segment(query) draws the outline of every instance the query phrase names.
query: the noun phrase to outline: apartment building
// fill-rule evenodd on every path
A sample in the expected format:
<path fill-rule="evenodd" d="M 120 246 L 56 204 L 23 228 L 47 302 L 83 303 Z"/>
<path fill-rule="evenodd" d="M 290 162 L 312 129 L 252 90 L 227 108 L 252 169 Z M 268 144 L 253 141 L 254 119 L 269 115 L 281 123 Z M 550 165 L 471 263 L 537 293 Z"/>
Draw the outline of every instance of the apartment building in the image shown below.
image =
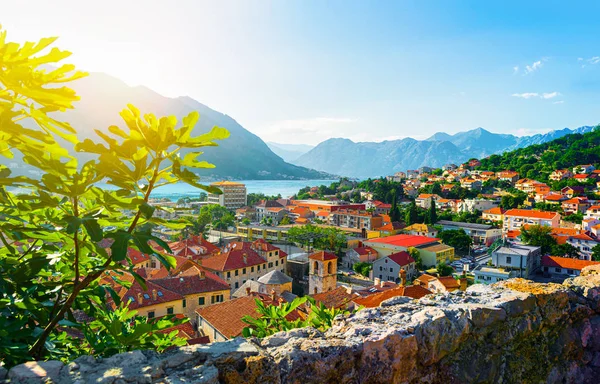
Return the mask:
<path fill-rule="evenodd" d="M 488 246 L 492 244 L 494 241 L 502 236 L 502 230 L 491 226 L 493 225 L 462 222 L 457 222 L 444 220 L 440 220 L 435 224 L 441 225 L 444 230 L 462 230 L 473 239 L 473 244 L 484 244 Z"/>
<path fill-rule="evenodd" d="M 504 232 L 521 228 L 524 225 L 542 225 L 554 227 L 559 227 L 561 216 L 559 213 L 555 212 L 534 210 L 518 209 L 510 209 L 504 213 L 503 228 Z"/>
<path fill-rule="evenodd" d="M 351 228 L 371 230 L 381 227 L 383 224 L 383 217 L 376 213 L 371 213 L 366 211 L 345 209 L 340 209 L 331 213 L 328 218 L 329 224 L 339 227 L 346 228 Z"/>
<path fill-rule="evenodd" d="M 229 181 L 214 182 L 210 185 L 221 190 L 221 194 L 208 193 L 208 204 L 217 204 L 223 206 L 228 209 L 233 210 L 247 206 L 247 192 L 245 184 Z"/>

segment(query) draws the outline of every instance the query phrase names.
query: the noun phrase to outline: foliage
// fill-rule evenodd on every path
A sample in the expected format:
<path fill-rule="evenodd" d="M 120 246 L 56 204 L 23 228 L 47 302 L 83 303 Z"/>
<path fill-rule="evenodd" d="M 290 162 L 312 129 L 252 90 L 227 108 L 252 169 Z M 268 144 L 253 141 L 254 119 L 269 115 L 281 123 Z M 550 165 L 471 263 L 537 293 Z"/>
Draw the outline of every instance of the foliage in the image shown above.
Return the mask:
<path fill-rule="evenodd" d="M 263 217 L 260 222 L 260 224 L 265 226 L 269 226 L 273 225 L 273 219 L 270 217 Z"/>
<path fill-rule="evenodd" d="M 361 274 L 362 276 L 369 277 L 370 272 L 372 269 L 372 264 L 367 262 L 358 262 L 353 265 L 353 270 L 357 273 Z"/>
<path fill-rule="evenodd" d="M 242 320 L 250 326 L 243 329 L 242 334 L 245 337 L 256 337 L 261 338 L 272 335 L 281 331 L 288 331 L 295 328 L 301 328 L 311 326 L 321 331 L 324 331 L 330 328 L 336 316 L 350 314 L 348 310 L 332 308 L 327 308 L 321 303 L 317 304 L 313 298 L 309 296 L 305 296 L 301 298 L 296 298 L 290 303 L 282 303 L 278 305 L 265 305 L 261 300 L 256 299 L 257 312 L 261 317 L 245 316 Z M 285 317 L 289 317 L 302 306 L 307 302 L 310 304 L 310 312 L 306 318 L 299 317 L 295 320 L 289 320 Z"/>
<path fill-rule="evenodd" d="M 427 214 L 425 222 L 429 224 L 433 224 L 437 223 L 438 219 L 435 202 L 432 202 L 432 203 L 427 213 Z"/>
<path fill-rule="evenodd" d="M 527 197 L 525 193 L 517 190 L 517 194 L 507 194 L 502 196 L 501 201 L 499 206 L 504 209 L 510 209 L 517 208 L 523 204 Z"/>
<path fill-rule="evenodd" d="M 563 216 L 562 219 L 564 221 L 576 223 L 581 223 L 583 219 L 583 214 L 582 212 L 578 212 L 572 214 Z"/>
<path fill-rule="evenodd" d="M 417 223 L 418 218 L 418 214 L 416 204 L 413 199 L 410 204 L 408 208 L 405 213 L 405 222 L 407 226 Z"/>
<path fill-rule="evenodd" d="M 287 215 L 285 215 L 282 219 L 279 224 L 282 225 L 288 225 L 292 223 L 290 217 Z"/>
<path fill-rule="evenodd" d="M 436 267 L 437 273 L 442 277 L 446 276 L 450 276 L 454 273 L 454 269 L 450 266 L 445 263 L 446 262 L 440 262 Z"/>
<path fill-rule="evenodd" d="M 196 236 L 201 235 L 206 237 L 211 221 L 211 217 L 209 213 L 201 210 L 197 217 L 192 216 L 188 216 L 184 217 L 185 222 L 186 226 L 182 231 L 182 237 L 187 238 L 190 236 Z"/>
<path fill-rule="evenodd" d="M 246 217 L 242 219 L 241 222 L 243 225 L 247 225 L 251 224 L 251 222 L 249 218 Z"/>
<path fill-rule="evenodd" d="M 150 240 L 169 252 L 168 245 L 152 233 L 156 225 L 181 231 L 186 225 L 179 222 L 169 222 L 154 216 L 154 211 L 161 208 L 148 205 L 149 196 L 156 187 L 181 182 L 216 193 L 214 189 L 201 184 L 198 177 L 188 168 L 212 168 L 211 164 L 198 160 L 201 147 L 218 145 L 215 141 L 228 137 L 228 130 L 216 127 L 200 136 L 191 134 L 199 116 L 196 111 L 183 118 L 181 127 L 174 116 L 158 118 L 151 114 L 142 115 L 132 104 L 120 113 L 126 127 L 111 126 L 106 130 L 95 130 L 101 141 L 79 140 L 75 129 L 65 122 L 57 120 L 57 112 L 73 108 L 72 103 L 78 99 L 74 91 L 63 84 L 85 76 L 71 65 L 59 65 L 71 53 L 55 49 L 41 53 L 56 40 L 50 38 L 22 45 L 6 42 L 6 32 L 0 33 L 0 155 L 10 158 L 22 155 L 23 162 L 43 176 L 38 180 L 12 175 L 8 167 L 0 165 L 0 240 L 4 246 L 0 250 L 0 355 L 5 366 L 9 366 L 31 359 L 72 358 L 85 352 L 78 343 L 70 342 L 65 331 L 82 327 L 73 313 L 80 312 L 100 322 L 116 320 L 106 315 L 107 295 L 116 296 L 112 288 L 101 283 L 100 279 L 111 270 L 116 282 L 125 285 L 117 276 L 129 272 L 142 286 L 145 282 L 133 269 L 126 250 L 131 247 L 156 257 L 168 268 L 174 265 L 173 258 L 159 252 L 149 245 Z M 115 329 L 117 343 L 126 338 L 127 329 Z M 108 338 L 103 327 L 96 326 L 97 336 Z M 82 163 L 72 155 L 77 151 L 89 161 Z M 103 181 L 117 189 L 103 189 Z M 109 252 L 101 245 L 112 241 Z M 40 65 L 48 65 L 54 69 L 41 69 Z"/>
<path fill-rule="evenodd" d="M 438 233 L 437 237 L 441 239 L 443 243 L 448 245 L 454 247 L 456 251 L 464 254 L 468 252 L 473 242 L 471 237 L 462 229 L 455 230 L 445 230 Z"/>
<path fill-rule="evenodd" d="M 292 242 L 300 244 L 307 247 L 310 246 L 317 249 L 328 249 L 334 252 L 339 253 L 342 248 L 346 247 L 347 243 L 347 237 L 340 229 L 331 227 L 324 228 L 308 224 L 309 225 L 291 227 L 288 233 L 288 239 Z"/>
<path fill-rule="evenodd" d="M 527 228 L 521 228 L 521 238 L 524 243 L 528 245 L 537 246 L 541 247 L 542 254 L 547 254 L 551 252 L 553 247 L 556 245 L 556 240 L 551 236 L 552 228 L 548 226 L 532 225 Z"/>
<path fill-rule="evenodd" d="M 200 211 L 200 216 L 204 215 L 210 217 L 211 228 L 215 230 L 226 230 L 230 227 L 235 226 L 235 216 L 226 208 L 220 205 L 216 204 L 209 204 L 202 207 Z"/>
<path fill-rule="evenodd" d="M 266 195 L 262 193 L 248 193 L 247 196 L 247 205 L 250 206 L 254 206 L 263 200 L 269 201 L 270 200 L 277 200 L 282 198 L 281 194 L 275 195 L 269 196 L 271 195 Z"/>
<path fill-rule="evenodd" d="M 564 257 L 576 258 L 580 258 L 580 254 L 579 249 L 568 243 L 563 243 L 565 244 L 557 244 L 553 246 L 551 251 L 552 255 Z"/>
<path fill-rule="evenodd" d="M 600 263 L 600 244 L 597 244 L 599 245 L 595 245 L 592 249 L 592 253 L 591 258 L 593 261 L 599 261 Z"/>
<path fill-rule="evenodd" d="M 407 251 L 415 261 L 416 267 L 419 271 L 424 269 L 424 265 L 422 264 L 422 260 L 418 249 L 414 247 L 408 247 Z"/>
<path fill-rule="evenodd" d="M 391 207 L 389 217 L 390 215 L 390 221 L 392 222 L 396 222 L 400 221 L 400 212 L 397 205 L 397 198 L 395 194 L 392 199 Z"/>
<path fill-rule="evenodd" d="M 378 179 L 369 179 L 361 181 L 358 185 L 358 187 L 367 191 L 373 193 L 373 200 L 376 200 L 391 204 L 394 197 L 398 198 L 404 196 L 404 191 L 401 183 L 387 180 L 387 179 L 382 177 Z"/>

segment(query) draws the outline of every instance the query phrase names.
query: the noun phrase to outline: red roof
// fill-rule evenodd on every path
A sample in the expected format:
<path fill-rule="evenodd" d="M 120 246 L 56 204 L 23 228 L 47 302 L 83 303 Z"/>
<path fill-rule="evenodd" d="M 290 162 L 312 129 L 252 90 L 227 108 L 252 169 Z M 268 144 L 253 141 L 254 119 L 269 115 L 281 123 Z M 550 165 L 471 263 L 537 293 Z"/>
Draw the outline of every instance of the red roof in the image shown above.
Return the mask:
<path fill-rule="evenodd" d="M 317 303 L 322 303 L 325 307 L 330 308 L 341 308 L 346 306 L 353 298 L 357 296 L 356 294 L 349 293 L 345 287 L 341 286 L 329 291 L 311 295 Z"/>
<path fill-rule="evenodd" d="M 337 256 L 332 253 L 324 251 L 320 251 L 315 253 L 314 253 L 309 256 L 309 259 L 316 260 L 324 261 L 329 260 L 336 260 Z"/>
<path fill-rule="evenodd" d="M 506 211 L 499 207 L 495 207 L 484 211 L 484 213 L 493 214 L 502 214 Z"/>
<path fill-rule="evenodd" d="M 147 290 L 143 290 L 137 281 L 134 281 L 130 288 L 125 290 L 122 290 L 119 295 L 124 302 L 130 301 L 129 306 L 130 309 L 136 309 L 148 306 L 165 303 L 177 300 L 182 300 L 184 297 L 180 294 L 167 289 L 149 280 L 146 281 Z M 156 296 L 154 296 L 154 292 L 156 292 Z M 140 301 L 140 296 L 141 298 L 141 304 Z"/>
<path fill-rule="evenodd" d="M 573 176 L 573 178 L 578 179 L 585 179 L 589 177 L 587 174 L 577 174 Z"/>
<path fill-rule="evenodd" d="M 378 230 L 385 231 L 390 231 L 399 230 L 405 228 L 405 225 L 402 223 L 396 221 L 387 224 L 379 228 L 378 229 Z"/>
<path fill-rule="evenodd" d="M 136 265 L 150 260 L 150 257 L 146 254 L 143 253 L 136 249 L 132 248 L 128 248 L 127 251 L 127 256 L 130 258 L 133 265 Z"/>
<path fill-rule="evenodd" d="M 542 256 L 541 265 L 547 267 L 551 267 L 562 268 L 567 269 L 580 270 L 587 266 L 594 265 L 599 265 L 600 262 L 569 258 L 564 257 L 550 256 Z"/>
<path fill-rule="evenodd" d="M 541 211 L 537 210 L 515 209 L 511 209 L 505 212 L 505 216 L 518 216 L 534 218 L 547 219 L 549 220 L 555 218 L 558 214 L 557 212 Z"/>
<path fill-rule="evenodd" d="M 368 241 L 372 243 L 376 243 L 387 244 L 406 248 L 429 244 L 440 241 L 440 239 L 423 236 L 415 235 L 399 234 L 395 235 L 381 238 L 372 239 Z"/>
<path fill-rule="evenodd" d="M 241 249 L 231 249 L 228 251 L 217 255 L 211 256 L 202 260 L 202 265 L 207 268 L 216 271 L 227 271 L 263 264 L 267 261 L 259 255 L 254 250 L 243 248 Z"/>
<path fill-rule="evenodd" d="M 359 298 L 353 300 L 357 305 L 361 305 L 368 308 L 377 307 L 384 301 L 391 298 L 399 296 L 405 296 L 413 298 L 418 299 L 432 293 L 432 292 L 425 288 L 416 284 L 411 286 L 401 286 L 368 296 Z"/>
<path fill-rule="evenodd" d="M 354 251 L 360 255 L 376 254 L 377 252 L 373 249 L 372 248 L 367 246 L 362 246 L 364 247 L 358 247 L 353 249 Z"/>
<path fill-rule="evenodd" d="M 397 264 L 401 266 L 405 266 L 411 263 L 414 263 L 415 261 L 408 252 L 404 251 L 394 253 L 388 256 L 386 256 Z"/>
<path fill-rule="evenodd" d="M 201 236 L 191 236 L 191 237 L 175 242 L 170 243 L 169 245 L 174 255 L 185 257 L 199 258 L 201 256 L 206 256 L 212 254 L 218 253 L 220 251 L 219 248 L 206 240 Z"/>
<path fill-rule="evenodd" d="M 565 199 L 566 198 L 562 195 L 558 194 L 549 194 L 545 196 L 544 195 L 544 199 L 548 201 L 560 201 Z"/>
<path fill-rule="evenodd" d="M 213 273 L 197 267 L 193 267 L 186 270 L 178 275 L 159 279 L 157 279 L 151 281 L 167 289 L 180 294 L 185 295 L 217 291 L 229 290 L 230 288 L 228 283 Z M 201 277 L 201 272 L 205 273 Z"/>

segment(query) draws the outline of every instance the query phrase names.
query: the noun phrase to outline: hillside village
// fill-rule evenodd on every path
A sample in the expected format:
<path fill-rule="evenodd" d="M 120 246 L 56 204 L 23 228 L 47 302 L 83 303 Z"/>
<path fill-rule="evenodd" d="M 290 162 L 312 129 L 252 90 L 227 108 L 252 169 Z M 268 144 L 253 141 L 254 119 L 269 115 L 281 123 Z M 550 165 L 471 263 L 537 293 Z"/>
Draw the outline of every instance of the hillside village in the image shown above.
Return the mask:
<path fill-rule="evenodd" d="M 190 319 L 179 331 L 191 344 L 225 340 L 241 335 L 248 324 L 244 317 L 258 318 L 257 302 L 267 306 L 293 302 L 296 297 L 311 296 L 318 305 L 347 310 L 377 306 L 384 300 L 398 296 L 420 298 L 428 294 L 464 290 L 473 283 L 489 284 L 515 277 L 542 282 L 562 282 L 565 278 L 577 276 L 584 267 L 600 263 L 600 203 L 596 195 L 600 189 L 600 170 L 593 164 L 580 164 L 550 172 L 547 182 L 523 176 L 516 170 L 486 171 L 480 160 L 472 159 L 464 164 L 448 164 L 440 168 L 423 167 L 377 179 L 358 182 L 344 179 L 329 186 L 306 188 L 288 198 L 248 195 L 243 184 L 230 181 L 212 183 L 223 193 L 207 195 L 206 201 L 182 201 L 170 203 L 176 219 L 181 211 L 187 216 L 195 217 L 220 208 L 229 219 L 220 219 L 185 236 L 161 233 L 162 238 L 171 238 L 169 245 L 176 267 L 168 271 L 154 256 L 130 249 L 129 255 L 139 274 L 147 280 L 147 290 L 134 281 L 129 290 L 115 284 L 114 289 L 143 315 L 153 318 L 172 314 Z M 306 318 L 312 309 L 306 303 L 285 316 L 290 320 Z"/>

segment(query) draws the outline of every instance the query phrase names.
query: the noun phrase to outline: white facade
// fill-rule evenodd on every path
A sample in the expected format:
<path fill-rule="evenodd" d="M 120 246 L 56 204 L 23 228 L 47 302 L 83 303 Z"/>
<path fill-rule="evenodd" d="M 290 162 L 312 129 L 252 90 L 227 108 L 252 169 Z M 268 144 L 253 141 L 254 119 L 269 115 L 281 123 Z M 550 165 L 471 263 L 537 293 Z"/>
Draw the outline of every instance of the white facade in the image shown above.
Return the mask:
<path fill-rule="evenodd" d="M 209 204 L 217 204 L 223 206 L 228 209 L 237 209 L 247 205 L 247 191 L 244 184 L 226 181 L 212 183 L 211 186 L 219 188 L 223 193 L 219 194 L 209 193 L 207 200 Z"/>

